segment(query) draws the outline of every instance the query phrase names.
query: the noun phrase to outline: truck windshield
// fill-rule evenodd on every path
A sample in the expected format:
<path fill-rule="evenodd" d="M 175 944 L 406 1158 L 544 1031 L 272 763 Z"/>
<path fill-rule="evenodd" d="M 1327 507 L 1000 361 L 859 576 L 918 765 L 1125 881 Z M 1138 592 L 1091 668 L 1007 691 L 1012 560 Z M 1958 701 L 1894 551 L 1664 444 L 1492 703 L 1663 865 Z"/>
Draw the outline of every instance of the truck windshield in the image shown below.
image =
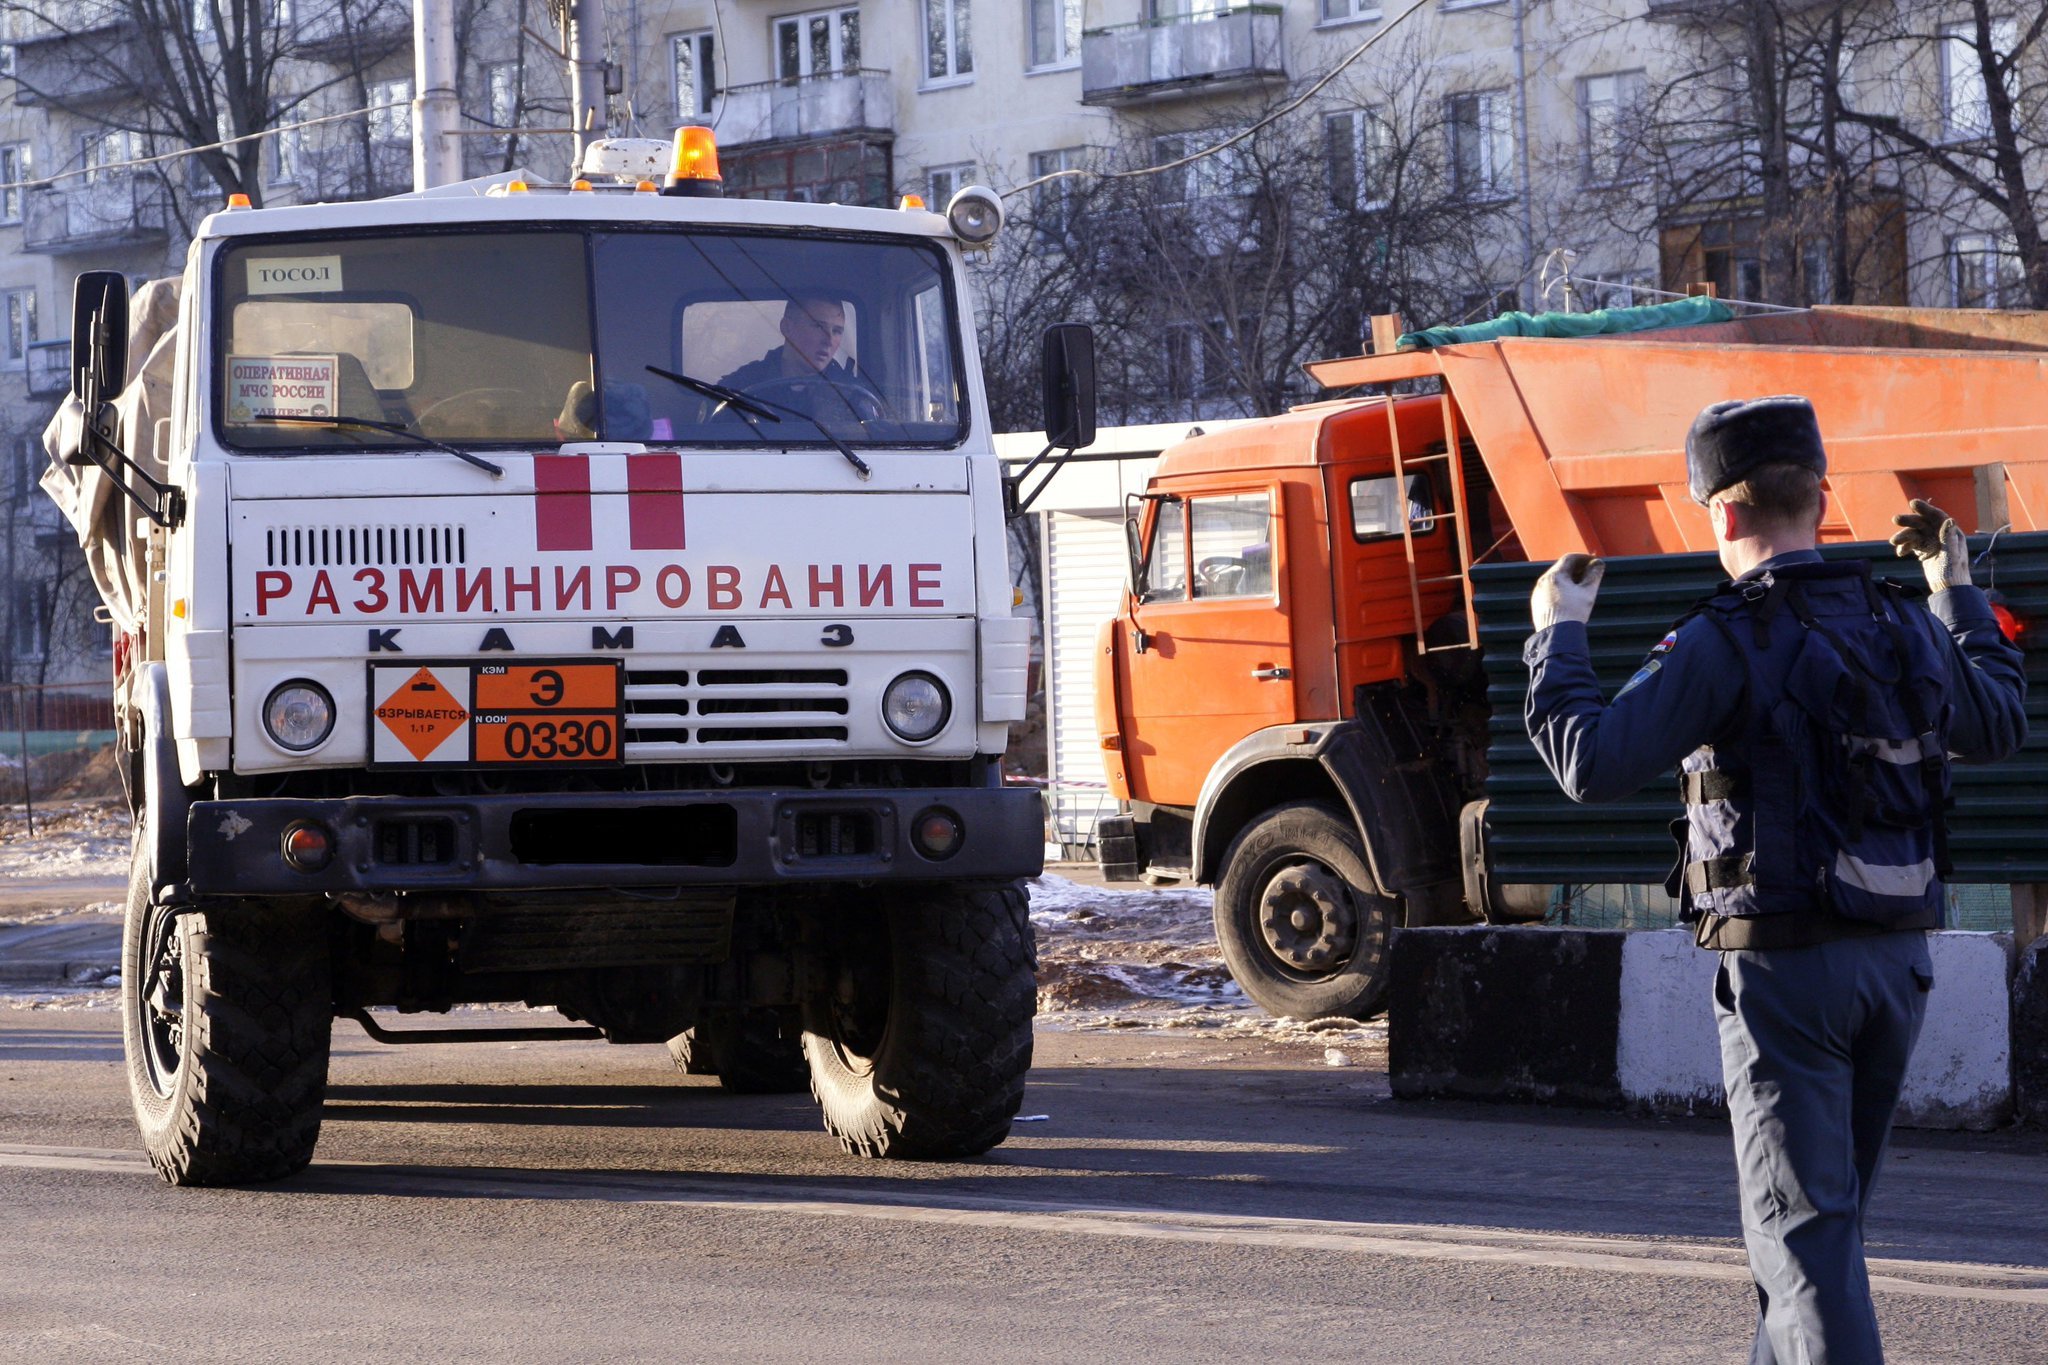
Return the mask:
<path fill-rule="evenodd" d="M 240 450 L 414 449 L 418 444 L 361 426 L 323 426 L 290 419 L 342 417 L 389 424 L 456 446 L 517 446 L 595 440 L 747 447 L 953 446 L 966 434 L 950 278 L 942 251 L 925 242 L 663 229 L 564 228 L 273 239 L 231 246 L 221 254 L 215 421 L 225 443 Z M 754 398 L 749 410 L 649 373 L 650 365 Z"/>

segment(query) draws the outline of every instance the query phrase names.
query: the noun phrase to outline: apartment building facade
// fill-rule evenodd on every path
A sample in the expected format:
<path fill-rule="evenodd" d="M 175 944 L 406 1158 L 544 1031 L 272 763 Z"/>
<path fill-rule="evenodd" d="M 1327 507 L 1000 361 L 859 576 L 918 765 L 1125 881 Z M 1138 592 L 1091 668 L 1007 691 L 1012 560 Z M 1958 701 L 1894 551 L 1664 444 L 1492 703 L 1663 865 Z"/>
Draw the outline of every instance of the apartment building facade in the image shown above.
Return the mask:
<path fill-rule="evenodd" d="M 1876 159 L 1812 181 L 1855 182 L 1831 221 L 1791 231 L 1770 217 L 1814 208 L 1810 186 L 1775 202 L 1713 157 L 1753 158 L 1756 130 L 1740 84 L 1753 72 L 1740 0 L 1552 0 L 1295 0 L 860 0 L 805 8 L 800 0 L 608 0 L 612 132 L 660 137 L 683 121 L 716 128 L 730 194 L 884 204 L 912 192 L 938 207 L 964 183 L 1035 187 L 1011 201 L 1050 243 L 1016 268 L 1046 269 L 1063 247 L 1042 231 L 1091 182 L 1057 173 L 1179 163 L 1159 177 L 1175 203 L 1240 193 L 1228 174 L 1244 154 L 1194 155 L 1252 125 L 1303 150 L 1287 172 L 1363 223 L 1405 184 L 1473 210 L 1470 246 L 1436 296 L 1448 315 L 1513 305 L 1583 307 L 1709 283 L 1726 295 L 1795 305 L 1828 297 L 1941 306 L 2013 306 L 2022 296 L 2009 234 L 1995 216 L 1913 180 L 1929 173 Z M 113 268 L 143 279 L 177 269 L 192 227 L 224 194 L 211 165 L 193 158 L 130 167 L 195 139 L 130 129 L 172 126 L 142 49 L 167 37 L 140 24 L 133 0 L 69 0 L 0 9 L 0 235 L 0 558 L 8 577 L 0 608 L 0 681 L 93 674 L 106 660 L 63 528 L 37 490 L 41 432 L 64 388 L 70 282 L 80 270 Z M 263 97 L 277 131 L 255 153 L 254 197 L 275 203 L 359 198 L 410 188 L 411 11 L 393 0 L 318 8 L 304 0 L 233 0 L 275 34 Z M 565 68 L 534 36 L 545 7 L 472 0 L 460 12 L 464 165 L 474 175 L 521 166 L 543 179 L 567 178 L 571 160 Z M 1941 26 L 1930 43 L 1842 46 L 1842 76 L 1913 127 L 1949 147 L 1979 134 L 1989 104 L 1985 75 Z M 1198 318 L 1156 338 L 1170 376 L 1162 397 L 1194 416 L 1242 412 Z M 1774 73 L 1778 99 L 1818 107 L 1812 77 Z M 201 4 L 191 43 L 200 65 L 225 48 Z M 213 127 L 250 132 L 249 111 L 220 110 Z M 1244 236 L 1232 250 L 1255 257 L 1272 241 Z"/>

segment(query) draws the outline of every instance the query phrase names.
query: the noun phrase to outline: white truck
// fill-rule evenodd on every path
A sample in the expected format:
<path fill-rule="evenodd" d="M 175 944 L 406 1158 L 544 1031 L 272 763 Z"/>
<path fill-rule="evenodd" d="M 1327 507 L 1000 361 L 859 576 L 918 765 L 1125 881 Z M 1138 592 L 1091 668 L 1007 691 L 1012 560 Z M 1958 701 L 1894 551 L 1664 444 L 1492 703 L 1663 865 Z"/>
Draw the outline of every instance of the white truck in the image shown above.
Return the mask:
<path fill-rule="evenodd" d="M 52 426 L 50 487 L 80 530 L 114 625 L 117 710 L 137 831 L 123 951 L 122 1012 L 134 1110 L 154 1167 L 173 1184 L 273 1179 L 304 1167 L 318 1139 L 333 1018 L 351 1017 L 382 1041 L 584 1036 L 669 1044 L 678 1064 L 740 1090 L 813 1089 L 829 1132 L 863 1156 L 948 1157 L 981 1152 L 1005 1139 L 1030 1065 L 1034 948 L 1020 881 L 1042 869 L 1042 821 L 1035 794 L 1000 781 L 1008 724 L 1023 717 L 1028 623 L 1014 614 L 1003 531 L 1008 492 L 994 454 L 961 255 L 1000 228 L 996 197 L 974 188 L 941 213 L 723 199 L 701 130 L 688 130 L 668 184 L 479 182 L 373 202 L 217 212 L 199 227 L 182 276 L 130 296 L 120 275 L 84 274 L 74 296 L 73 399 Z M 1061 329 L 1048 343 L 1049 430 L 1093 428 L 1091 356 L 1084 329 Z M 443 1012 L 472 1001 L 552 1006 L 584 1028 L 393 1028 L 369 1009 Z"/>

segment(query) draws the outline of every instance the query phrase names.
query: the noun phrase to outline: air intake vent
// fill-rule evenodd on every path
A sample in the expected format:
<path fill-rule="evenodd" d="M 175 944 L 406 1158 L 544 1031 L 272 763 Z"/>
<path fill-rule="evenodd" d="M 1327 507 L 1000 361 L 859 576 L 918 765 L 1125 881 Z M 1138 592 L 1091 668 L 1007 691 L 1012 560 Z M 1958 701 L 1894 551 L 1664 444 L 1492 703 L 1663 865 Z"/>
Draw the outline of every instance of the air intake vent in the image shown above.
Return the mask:
<path fill-rule="evenodd" d="M 629 669 L 625 678 L 627 758 L 632 759 L 673 759 L 727 745 L 842 745 L 848 742 L 848 673 L 842 669 L 725 668 L 697 670 Z"/>
<path fill-rule="evenodd" d="M 389 525 L 381 526 L 333 526 L 274 528 L 265 531 L 267 566 L 272 567 L 334 567 L 338 568 L 458 565 L 466 563 L 466 528 L 446 525 Z"/>

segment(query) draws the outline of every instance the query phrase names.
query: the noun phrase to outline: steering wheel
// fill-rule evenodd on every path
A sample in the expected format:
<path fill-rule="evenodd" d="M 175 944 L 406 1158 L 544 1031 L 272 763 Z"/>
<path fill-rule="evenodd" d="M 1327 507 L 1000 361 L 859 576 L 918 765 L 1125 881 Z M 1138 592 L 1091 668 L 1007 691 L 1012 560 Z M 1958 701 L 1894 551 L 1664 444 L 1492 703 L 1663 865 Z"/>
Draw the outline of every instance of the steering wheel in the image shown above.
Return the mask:
<path fill-rule="evenodd" d="M 1194 577 L 1217 596 L 1229 596 L 1245 578 L 1245 562 L 1230 555 L 1211 555 L 1194 567 Z"/>
<path fill-rule="evenodd" d="M 742 393 L 763 399 L 771 404 L 780 403 L 808 413 L 819 421 L 828 422 L 844 412 L 863 423 L 884 420 L 886 415 L 880 399 L 864 385 L 843 384 L 819 375 L 795 375 L 771 379 L 740 389 Z M 832 396 L 826 397 L 823 390 L 829 390 Z"/>
<path fill-rule="evenodd" d="M 418 428 L 424 431 L 426 424 L 443 409 L 466 401 L 505 400 L 530 403 L 530 398 L 525 390 L 507 387 L 479 386 L 457 392 L 439 400 L 418 411 L 415 418 Z"/>

